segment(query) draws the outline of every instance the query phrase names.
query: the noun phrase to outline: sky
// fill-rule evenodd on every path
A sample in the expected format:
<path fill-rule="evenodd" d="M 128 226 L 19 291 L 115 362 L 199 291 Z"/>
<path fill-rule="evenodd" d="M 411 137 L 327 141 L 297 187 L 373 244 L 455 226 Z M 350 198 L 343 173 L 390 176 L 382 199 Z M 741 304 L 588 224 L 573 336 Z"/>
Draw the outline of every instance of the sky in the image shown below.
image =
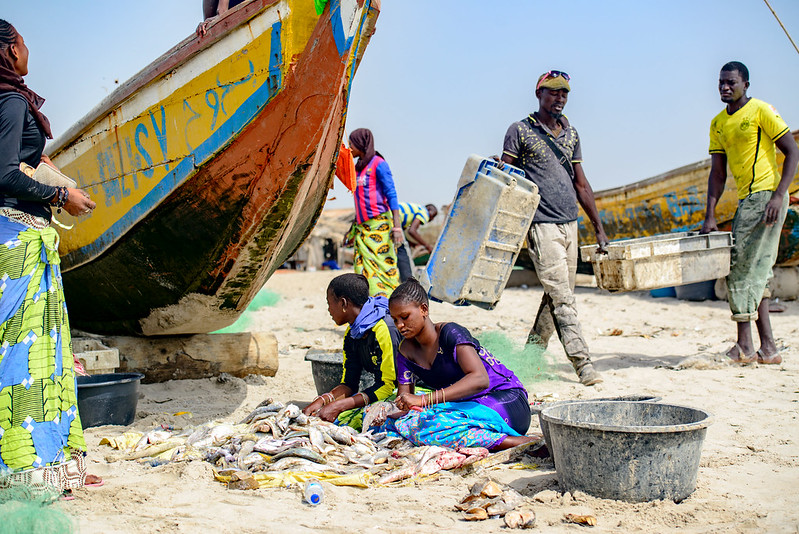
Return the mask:
<path fill-rule="evenodd" d="M 353 83 L 346 131 L 365 126 L 373 131 L 377 148 L 390 164 L 401 201 L 441 204 L 450 203 L 467 156 L 500 154 L 507 126 L 538 108 L 533 85 L 540 74 L 554 68 L 570 73 L 572 89 L 565 112 L 580 134 L 586 174 L 595 191 L 628 184 L 707 158 L 709 120 L 722 109 L 717 90 L 719 68 L 729 60 L 740 60 L 750 69 L 750 94 L 775 106 L 792 129 L 799 129 L 799 56 L 763 0 L 563 0 L 558 2 L 533 0 L 383 0 L 376 30 Z M 87 113 L 116 87 L 194 31 L 201 18 L 201 0 L 139 0 L 135 2 L 74 0 L 4 0 L 1 15 L 21 32 L 30 50 L 28 85 L 48 100 L 43 109 L 51 121 L 56 137 Z M 795 41 L 799 41 L 799 0 L 768 0 Z M 352 197 L 339 183 L 331 193 L 326 207 L 351 207 Z"/>

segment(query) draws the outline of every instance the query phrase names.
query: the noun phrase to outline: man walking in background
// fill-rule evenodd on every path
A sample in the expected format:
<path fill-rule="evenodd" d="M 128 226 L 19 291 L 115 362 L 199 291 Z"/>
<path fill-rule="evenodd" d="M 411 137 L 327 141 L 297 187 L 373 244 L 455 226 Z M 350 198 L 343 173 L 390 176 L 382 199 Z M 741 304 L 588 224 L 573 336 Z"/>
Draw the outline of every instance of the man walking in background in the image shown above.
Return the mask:
<path fill-rule="evenodd" d="M 782 360 L 775 343 L 770 324 L 768 284 L 777 255 L 781 231 L 786 217 L 788 204 L 788 188 L 796 172 L 799 161 L 799 151 L 787 125 L 774 108 L 763 101 L 747 96 L 749 73 L 745 65 L 735 60 L 722 66 L 719 81 L 719 94 L 726 107 L 711 122 L 709 151 L 711 155 L 711 169 L 708 184 L 707 210 L 702 233 L 718 230 L 714 210 L 724 189 L 728 163 L 736 183 L 739 202 L 733 221 L 734 246 L 731 255 L 731 266 L 727 281 L 730 308 L 737 327 L 737 341 L 726 355 L 737 363 L 779 364 Z M 755 351 L 751 329 L 751 320 L 756 322 L 760 338 L 760 348 Z M 785 156 L 782 173 L 777 165 L 775 145 Z"/>
<path fill-rule="evenodd" d="M 411 203 L 399 203 L 400 218 L 402 226 L 406 239 L 404 244 L 398 248 L 397 252 L 401 283 L 413 275 L 412 268 L 413 258 L 408 246 L 423 246 L 429 254 L 434 249 L 419 233 L 420 226 L 426 224 L 436 217 L 437 213 L 437 208 L 432 204 L 428 204 L 424 207 L 420 205 Z"/>
<path fill-rule="evenodd" d="M 505 135 L 502 160 L 524 170 L 528 178 L 537 184 L 541 198 L 528 235 L 529 252 L 537 274 L 544 288 L 544 294 L 538 313 L 527 342 L 546 347 L 552 334 L 557 332 L 566 353 L 583 385 L 590 386 L 602 381 L 600 375 L 593 367 L 577 316 L 574 293 L 578 250 L 578 202 L 584 209 L 594 228 L 601 252 L 608 241 L 598 214 L 593 193 L 583 171 L 580 141 L 576 130 L 562 113 L 570 92 L 569 75 L 561 71 L 553 70 L 540 76 L 536 86 L 535 94 L 539 101 L 539 109 L 526 118 L 511 125 Z"/>

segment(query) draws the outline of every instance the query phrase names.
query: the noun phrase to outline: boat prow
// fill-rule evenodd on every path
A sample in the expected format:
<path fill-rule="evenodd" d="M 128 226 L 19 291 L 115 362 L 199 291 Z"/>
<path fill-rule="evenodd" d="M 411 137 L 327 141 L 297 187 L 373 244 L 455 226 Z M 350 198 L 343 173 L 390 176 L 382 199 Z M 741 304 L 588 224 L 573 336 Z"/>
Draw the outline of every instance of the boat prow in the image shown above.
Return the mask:
<path fill-rule="evenodd" d="M 314 10 L 314 2 L 287 0 L 253 0 L 232 10 L 210 27 L 205 38 L 189 37 L 117 90 L 49 148 L 54 162 L 91 194 L 98 206 L 91 218 L 61 221 L 76 224 L 73 230 L 60 232 L 64 285 L 73 326 L 94 332 L 157 335 L 211 332 L 235 322 L 269 277 L 303 241 L 318 217 L 329 188 L 342 135 L 352 78 L 374 27 L 380 5 L 370 0 L 331 0 L 320 17 Z"/>

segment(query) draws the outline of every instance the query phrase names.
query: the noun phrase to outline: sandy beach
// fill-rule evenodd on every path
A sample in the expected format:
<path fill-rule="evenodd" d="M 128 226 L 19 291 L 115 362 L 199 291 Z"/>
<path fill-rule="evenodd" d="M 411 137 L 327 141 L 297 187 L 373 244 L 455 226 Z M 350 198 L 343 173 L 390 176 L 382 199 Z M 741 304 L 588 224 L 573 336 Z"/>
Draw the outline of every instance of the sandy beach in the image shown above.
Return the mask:
<path fill-rule="evenodd" d="M 362 488 L 325 486 L 325 502 L 316 508 L 304 504 L 297 488 L 232 491 L 213 479 L 211 465 L 200 461 L 155 466 L 132 462 L 106 462 L 110 447 L 98 445 L 102 437 L 122 433 L 126 427 L 107 426 L 88 429 L 89 470 L 105 478 L 104 487 L 79 489 L 76 500 L 55 505 L 77 518 L 81 532 L 224 532 L 239 533 L 364 532 L 385 533 L 424 532 L 507 532 L 500 518 L 476 523 L 465 522 L 453 508 L 475 481 L 486 476 L 516 489 L 529 499 L 537 517 L 538 532 L 577 532 L 584 527 L 563 522 L 566 513 L 591 514 L 597 517 L 596 532 L 799 532 L 799 512 L 795 488 L 799 479 L 799 426 L 797 422 L 799 362 L 795 339 L 799 333 L 799 303 L 787 301 L 787 311 L 772 316 L 773 328 L 785 362 L 775 366 L 734 366 L 715 356 L 730 347 L 735 331 L 726 301 L 692 302 L 653 298 L 646 293 L 612 295 L 594 288 L 579 287 L 576 299 L 585 335 L 605 382 L 589 389 L 579 384 L 558 342 L 551 342 L 547 356 L 551 378 L 527 384 L 532 399 L 565 399 L 654 394 L 664 402 L 701 408 L 715 415 L 704 444 L 696 491 L 680 504 L 663 501 L 635 504 L 560 493 L 552 460 L 541 460 L 538 469 L 519 470 L 502 467 L 462 477 L 445 471 L 437 480 L 397 488 L 377 487 Z M 277 376 L 176 381 L 141 386 L 136 420 L 130 428 L 146 431 L 158 425 L 193 426 L 212 419 L 238 421 L 268 396 L 283 401 L 309 401 L 316 395 L 309 362 L 303 360 L 308 348 L 339 349 L 345 331 L 330 320 L 325 303 L 327 281 L 344 271 L 299 272 L 279 270 L 264 288 L 281 296 L 276 305 L 248 313 L 248 329 L 274 332 L 279 342 L 280 364 Z M 455 321 L 467 327 L 477 336 L 497 331 L 520 344 L 525 338 L 542 296 L 541 287 L 508 288 L 494 311 L 432 303 L 431 318 L 435 321 Z M 540 431 L 534 418 L 530 433 Z"/>

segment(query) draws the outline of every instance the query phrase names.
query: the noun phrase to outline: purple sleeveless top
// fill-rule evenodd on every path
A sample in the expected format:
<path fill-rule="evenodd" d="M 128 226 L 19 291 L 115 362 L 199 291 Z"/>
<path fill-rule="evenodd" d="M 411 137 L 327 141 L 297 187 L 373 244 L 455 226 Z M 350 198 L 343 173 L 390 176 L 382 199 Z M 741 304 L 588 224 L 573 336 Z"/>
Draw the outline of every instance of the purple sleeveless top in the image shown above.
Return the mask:
<path fill-rule="evenodd" d="M 441 329 L 439 335 L 439 349 L 430 369 L 422 368 L 402 355 L 402 343 L 395 357 L 398 384 L 414 384 L 418 380 L 435 389 L 446 388 L 466 376 L 457 361 L 456 349 L 457 345 L 466 344 L 473 346 L 477 352 L 487 372 L 489 379 L 488 388 L 470 397 L 457 400 L 462 401 L 474 401 L 494 409 L 496 402 L 491 398 L 491 393 L 499 391 L 518 388 L 526 393 L 524 387 L 515 374 L 503 365 L 472 336 L 466 328 L 454 323 L 446 323 Z"/>

